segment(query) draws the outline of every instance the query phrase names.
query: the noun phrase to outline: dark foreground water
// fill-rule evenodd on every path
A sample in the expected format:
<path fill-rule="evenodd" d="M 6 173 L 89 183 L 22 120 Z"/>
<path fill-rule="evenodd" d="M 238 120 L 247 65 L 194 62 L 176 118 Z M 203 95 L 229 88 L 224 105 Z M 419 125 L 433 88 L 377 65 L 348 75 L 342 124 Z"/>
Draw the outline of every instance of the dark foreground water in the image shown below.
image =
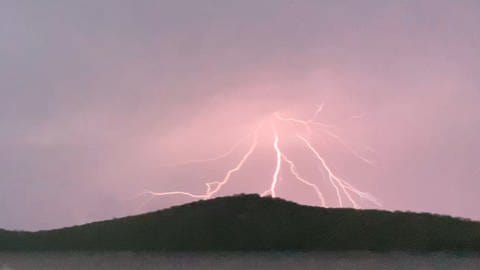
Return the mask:
<path fill-rule="evenodd" d="M 239 269 L 243 270 L 254 269 L 266 270 L 271 269 L 299 269 L 303 270 L 314 269 L 367 269 L 371 270 L 382 269 L 480 269 L 480 254 L 458 254 L 438 253 L 420 254 L 398 253 L 376 253 L 360 252 L 338 253 L 321 253 L 317 252 L 305 253 L 273 252 L 257 253 L 137 253 L 121 252 L 117 253 L 59 252 L 40 252 L 36 253 L 0 253 L 0 270 L 41 269 L 98 269 L 102 270 L 141 269 Z"/>

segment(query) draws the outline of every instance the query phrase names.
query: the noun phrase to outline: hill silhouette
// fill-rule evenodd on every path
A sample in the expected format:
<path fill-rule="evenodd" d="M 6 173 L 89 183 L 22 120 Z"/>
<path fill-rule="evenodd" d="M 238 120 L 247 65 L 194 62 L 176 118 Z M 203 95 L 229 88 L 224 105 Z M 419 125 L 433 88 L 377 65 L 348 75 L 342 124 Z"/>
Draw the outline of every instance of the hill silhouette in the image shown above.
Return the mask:
<path fill-rule="evenodd" d="M 254 195 L 236 195 L 191 203 L 145 214 L 49 231 L 21 232 L 0 230 L 0 250 L 134 250 L 202 251 L 263 250 L 370 250 L 386 251 L 390 250 L 429 251 L 447 250 L 452 251 L 480 250 L 480 223 L 451 217 L 425 214 L 371 210 L 337 209 L 305 206 L 279 199 Z"/>

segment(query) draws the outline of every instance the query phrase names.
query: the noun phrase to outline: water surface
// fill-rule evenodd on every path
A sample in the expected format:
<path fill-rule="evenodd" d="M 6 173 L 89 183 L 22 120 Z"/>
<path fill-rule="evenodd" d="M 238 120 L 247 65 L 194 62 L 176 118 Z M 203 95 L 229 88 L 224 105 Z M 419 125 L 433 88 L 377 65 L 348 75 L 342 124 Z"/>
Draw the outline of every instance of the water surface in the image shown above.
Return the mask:
<path fill-rule="evenodd" d="M 460 254 L 438 253 L 417 254 L 409 253 L 381 253 L 359 252 L 336 253 L 332 252 L 309 252 L 305 253 L 273 252 L 229 253 L 149 253 L 115 252 L 100 253 L 94 252 L 34 252 L 30 253 L 0 253 L 0 270 L 34 269 L 38 270 L 45 269 L 53 270 L 58 269 L 98 269 L 102 270 L 143 269 L 237 269 L 241 270 L 254 269 L 264 270 L 297 269 L 305 270 L 312 269 L 367 269 L 371 270 L 382 269 L 480 269 L 480 254 L 476 253 Z"/>

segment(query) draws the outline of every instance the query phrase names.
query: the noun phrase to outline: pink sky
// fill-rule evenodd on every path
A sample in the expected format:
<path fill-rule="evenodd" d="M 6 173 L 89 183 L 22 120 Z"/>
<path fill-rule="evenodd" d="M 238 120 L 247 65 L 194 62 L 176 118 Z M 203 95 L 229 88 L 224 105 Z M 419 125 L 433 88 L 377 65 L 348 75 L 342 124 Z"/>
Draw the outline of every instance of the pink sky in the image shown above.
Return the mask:
<path fill-rule="evenodd" d="M 219 178 L 238 161 L 249 145 L 244 143 L 229 157 L 220 161 L 177 167 L 163 167 L 164 163 L 217 156 L 251 131 L 258 120 L 276 111 L 299 117 L 308 116 L 321 101 L 326 106 L 319 119 L 339 127 L 335 130 L 354 146 L 369 145 L 375 153 L 362 152 L 375 161 L 374 167 L 362 163 L 337 143 L 321 134 L 313 141 L 337 173 L 360 189 L 376 196 L 382 203 L 382 209 L 441 213 L 480 220 L 479 204 L 480 110 L 480 64 L 478 50 L 480 46 L 480 6 L 477 1 L 236 1 L 143 1 L 133 4 L 129 1 L 85 1 L 74 3 L 51 1 L 34 2 L 13 0 L 2 2 L 0 10 L 0 158 L 0 229 L 45 229 L 140 213 L 192 201 L 186 196 L 159 197 L 144 205 L 137 195 L 146 189 L 162 192 L 176 190 L 200 193 L 205 190 L 205 182 Z M 218 195 L 263 191 L 269 186 L 275 163 L 271 134 L 263 131 L 254 154 Z M 308 179 L 319 183 L 330 205 L 335 206 L 334 190 L 324 185 L 309 154 L 283 129 L 280 143 Z M 314 205 L 319 203 L 313 191 L 298 184 L 283 169 L 277 192 L 279 197 Z M 363 201 L 362 206 L 369 208 L 376 206 Z"/>

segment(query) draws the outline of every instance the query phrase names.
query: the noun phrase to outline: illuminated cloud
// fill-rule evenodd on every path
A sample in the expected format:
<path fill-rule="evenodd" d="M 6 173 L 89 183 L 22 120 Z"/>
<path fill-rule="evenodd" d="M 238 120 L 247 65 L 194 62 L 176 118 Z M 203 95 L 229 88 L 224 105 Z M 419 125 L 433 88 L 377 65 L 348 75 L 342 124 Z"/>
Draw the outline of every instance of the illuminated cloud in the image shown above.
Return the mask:
<path fill-rule="evenodd" d="M 138 208 L 141 201 L 136 195 L 145 189 L 156 191 L 185 190 L 194 194 L 215 190 L 219 184 L 204 185 L 212 179 L 225 179 L 225 169 L 234 168 L 252 144 L 250 136 L 223 159 L 179 167 L 162 165 L 223 154 L 249 133 L 257 120 L 280 110 L 280 117 L 311 118 L 312 105 L 325 102 L 321 121 L 336 126 L 333 134 L 300 134 L 311 142 L 339 178 L 349 180 L 350 186 L 341 181 L 334 184 L 341 190 L 356 187 L 378 197 L 386 209 L 428 211 L 480 219 L 477 207 L 479 203 L 478 159 L 480 155 L 480 91 L 478 49 L 480 45 L 478 1 L 301 1 L 191 1 L 187 4 L 176 1 L 126 1 L 120 0 L 64 2 L 47 0 L 41 2 L 9 0 L 1 2 L 0 14 L 0 227 L 20 229 L 52 228 L 152 210 L 189 201 L 185 196 L 171 196 L 153 200 Z M 314 153 L 306 157 L 308 146 L 292 133 L 279 137 L 282 163 L 281 174 L 293 181 L 278 181 L 277 195 L 306 204 L 321 204 L 318 192 L 300 179 L 313 182 L 319 172 Z M 218 195 L 264 191 L 268 186 L 277 159 L 273 150 L 271 128 L 260 131 L 256 151 Z M 326 203 L 336 201 L 336 191 L 319 186 Z M 359 162 L 359 156 L 374 163 Z M 345 139 L 343 147 L 337 137 Z M 297 181 L 291 174 L 298 173 Z"/>

